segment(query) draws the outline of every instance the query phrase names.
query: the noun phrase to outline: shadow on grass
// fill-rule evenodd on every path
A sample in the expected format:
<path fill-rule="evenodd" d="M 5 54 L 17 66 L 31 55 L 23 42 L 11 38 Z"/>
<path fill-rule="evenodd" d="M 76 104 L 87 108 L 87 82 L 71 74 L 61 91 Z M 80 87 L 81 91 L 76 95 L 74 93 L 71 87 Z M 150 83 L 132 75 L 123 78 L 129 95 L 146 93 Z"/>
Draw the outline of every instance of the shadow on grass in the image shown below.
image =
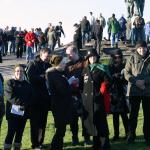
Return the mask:
<path fill-rule="evenodd" d="M 75 146 L 74 145 L 73 147 L 71 142 L 65 142 L 64 145 L 64 150 L 92 150 L 91 146 L 84 146 L 82 141 L 81 143 L 80 141 L 79 145 Z M 50 148 L 50 144 L 44 144 L 45 149 L 44 147 L 43 150 L 49 150 Z M 29 148 L 25 148 L 27 149 L 21 149 L 24 150 L 33 150 Z"/>
<path fill-rule="evenodd" d="M 148 146 L 145 144 L 145 140 L 144 140 L 143 136 L 137 136 L 137 137 L 134 143 L 132 144 L 128 144 L 125 142 L 127 141 L 122 138 L 121 137 L 118 141 L 114 142 L 111 140 L 110 139 L 111 146 L 111 150 L 150 150 L 150 146 Z M 64 145 L 64 150 L 92 150 L 92 146 L 84 146 L 83 142 L 80 142 L 79 145 L 75 146 L 74 145 L 73 147 L 71 142 L 65 142 Z M 43 149 L 45 150 L 49 150 L 50 146 L 50 144 L 45 144 L 46 148 Z M 32 150 L 30 149 L 21 149 L 24 150 Z"/>
<path fill-rule="evenodd" d="M 135 142 L 131 144 L 127 144 L 126 140 L 122 139 L 124 138 L 119 138 L 121 139 L 115 142 L 112 142 L 110 139 L 111 143 L 111 150 L 149 150 L 150 148 L 150 146 L 147 146 L 145 142 L 144 137 L 141 135 L 140 135 L 136 137 Z"/>

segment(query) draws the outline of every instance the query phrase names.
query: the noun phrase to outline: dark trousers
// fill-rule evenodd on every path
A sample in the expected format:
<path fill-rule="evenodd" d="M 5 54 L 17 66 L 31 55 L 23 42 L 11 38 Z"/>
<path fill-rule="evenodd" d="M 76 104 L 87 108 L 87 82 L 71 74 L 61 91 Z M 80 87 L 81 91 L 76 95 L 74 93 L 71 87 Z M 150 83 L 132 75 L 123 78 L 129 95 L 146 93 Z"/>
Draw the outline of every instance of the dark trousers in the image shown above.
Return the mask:
<path fill-rule="evenodd" d="M 128 133 L 128 118 L 127 113 L 113 113 L 113 122 L 114 132 L 114 136 L 119 137 L 119 116 L 121 116 L 123 123 L 125 131 L 126 136 Z"/>
<path fill-rule="evenodd" d="M 104 146 L 105 147 L 106 147 L 107 150 L 110 146 L 109 141 L 109 131 L 108 126 L 105 109 L 104 104 L 104 100 L 102 99 L 99 100 L 100 105 L 99 106 L 99 110 L 94 113 L 94 124 L 96 128 L 97 132 L 97 136 L 94 136 L 93 139 L 93 150 L 99 150 L 103 147 L 101 147 L 100 137 L 102 137 L 106 139 L 105 142 L 103 149 L 105 150 Z"/>
<path fill-rule="evenodd" d="M 93 150 L 100 150 L 101 146 L 100 136 L 93 136 Z"/>
<path fill-rule="evenodd" d="M 50 150 L 63 150 L 63 139 L 65 135 L 66 129 L 66 125 L 61 125 L 57 127 L 56 126 L 56 130 L 51 143 L 51 147 Z"/>
<path fill-rule="evenodd" d="M 99 107 L 97 111 L 94 112 L 93 121 L 96 128 L 99 136 L 104 137 L 108 137 L 109 133 L 107 118 L 106 112 L 105 111 L 104 100 L 102 99 L 99 100 L 99 104 L 98 108 Z"/>
<path fill-rule="evenodd" d="M 79 131 L 78 123 L 79 117 L 77 113 L 75 112 L 73 112 L 72 120 L 70 124 L 70 126 L 72 134 L 72 139 L 74 140 L 78 140 L 78 129 Z M 90 136 L 89 135 L 87 132 L 87 131 L 83 123 L 83 122 L 81 118 L 82 124 L 82 136 L 84 136 L 85 141 L 87 138 L 88 140 Z"/>
<path fill-rule="evenodd" d="M 140 97 L 136 96 L 138 97 L 131 97 L 129 98 L 131 106 L 131 110 L 129 118 L 129 129 L 132 134 L 135 134 L 136 132 L 137 123 L 138 115 L 139 110 L 141 101 L 142 101 L 143 112 L 144 118 L 143 129 L 144 137 L 145 139 L 150 141 L 150 129 L 149 131 L 150 123 L 149 119 L 150 111 L 150 97 Z"/>
<path fill-rule="evenodd" d="M 100 35 L 101 37 L 97 38 L 99 37 L 96 38 L 95 43 L 96 43 L 95 46 L 96 49 L 98 54 L 100 55 L 101 51 L 100 50 L 101 48 L 102 35 Z"/>
<path fill-rule="evenodd" d="M 22 58 L 23 52 L 23 45 L 19 44 L 21 45 L 16 45 L 16 55 L 18 59 L 19 57 Z"/>
<path fill-rule="evenodd" d="M 2 122 L 2 118 L 0 118 L 0 130 L 1 128 Z"/>
<path fill-rule="evenodd" d="M 5 140 L 5 144 L 12 144 L 14 138 L 14 143 L 21 143 L 24 129 L 26 124 L 27 119 L 19 117 L 15 117 L 7 120 L 8 124 L 8 129 L 7 134 Z"/>
<path fill-rule="evenodd" d="M 45 130 L 47 122 L 48 109 L 47 106 L 41 105 L 34 105 L 36 106 L 31 106 L 31 116 L 30 120 L 31 128 L 31 136 L 32 148 L 34 148 L 38 147 L 43 144 L 45 134 Z"/>
<path fill-rule="evenodd" d="M 100 137 L 102 136 L 98 135 L 97 136 L 93 136 L 93 150 L 110 150 L 110 146 L 109 137 L 105 137 L 105 141 L 103 147 L 101 144 Z"/>

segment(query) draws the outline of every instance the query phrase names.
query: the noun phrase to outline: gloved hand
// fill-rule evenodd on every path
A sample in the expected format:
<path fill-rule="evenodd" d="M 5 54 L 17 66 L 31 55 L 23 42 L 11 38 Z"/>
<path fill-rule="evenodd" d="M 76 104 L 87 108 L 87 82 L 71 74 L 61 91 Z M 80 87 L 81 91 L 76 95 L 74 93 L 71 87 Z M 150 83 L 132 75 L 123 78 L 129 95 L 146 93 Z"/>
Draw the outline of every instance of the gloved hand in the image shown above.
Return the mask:
<path fill-rule="evenodd" d="M 21 101 L 19 100 L 17 100 L 13 103 L 16 105 L 21 105 Z"/>

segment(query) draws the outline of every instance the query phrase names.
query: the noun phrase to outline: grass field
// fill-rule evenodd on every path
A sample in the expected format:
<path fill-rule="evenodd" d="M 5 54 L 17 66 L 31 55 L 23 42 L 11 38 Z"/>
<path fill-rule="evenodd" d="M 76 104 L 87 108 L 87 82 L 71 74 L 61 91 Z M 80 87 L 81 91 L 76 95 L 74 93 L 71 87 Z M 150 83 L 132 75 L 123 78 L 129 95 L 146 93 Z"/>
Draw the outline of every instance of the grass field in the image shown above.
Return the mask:
<path fill-rule="evenodd" d="M 126 141 L 123 140 L 123 138 L 121 139 L 117 142 L 111 142 L 111 144 L 112 150 L 150 150 L 150 147 L 146 146 L 144 142 L 139 141 L 138 138 L 143 138 L 142 129 L 143 120 L 143 116 L 142 111 L 140 111 L 138 121 L 137 135 L 137 139 L 135 143 L 130 145 L 126 144 Z M 81 127 L 81 123 L 79 120 L 79 127 L 80 125 L 79 132 L 80 145 L 78 146 L 73 147 L 71 144 L 71 136 L 72 138 L 71 132 L 69 127 L 68 125 L 67 130 L 64 141 L 64 150 L 91 150 L 93 149 L 89 146 L 90 147 L 84 147 L 83 144 L 83 139 L 81 135 L 82 131 Z M 48 146 L 49 146 L 55 130 L 54 125 L 53 118 L 51 114 L 52 113 L 49 113 L 47 126 L 46 131 L 45 141 L 44 144 L 45 144 Z M 22 144 L 23 144 L 22 149 L 25 150 L 30 150 L 31 145 L 30 138 L 30 126 L 29 121 L 28 121 L 24 132 Z M 3 150 L 3 145 L 7 130 L 7 123 L 5 119 L 6 118 L 4 118 L 1 131 L 0 142 L 0 148 L 2 148 Z M 113 136 L 113 132 L 112 119 L 112 115 L 110 115 L 109 114 L 108 119 L 110 134 L 110 140 Z M 120 137 L 122 137 L 124 136 L 124 129 L 121 123 L 120 128 Z M 120 123 L 121 121 L 121 119 L 120 118 Z"/>

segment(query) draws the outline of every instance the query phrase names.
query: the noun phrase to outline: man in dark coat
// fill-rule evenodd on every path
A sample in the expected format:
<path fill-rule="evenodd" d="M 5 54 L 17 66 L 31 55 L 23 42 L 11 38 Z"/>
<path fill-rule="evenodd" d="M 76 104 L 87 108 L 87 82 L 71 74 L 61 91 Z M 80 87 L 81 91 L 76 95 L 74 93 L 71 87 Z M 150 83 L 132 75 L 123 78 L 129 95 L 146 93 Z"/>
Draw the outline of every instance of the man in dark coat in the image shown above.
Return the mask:
<path fill-rule="evenodd" d="M 24 36 L 25 38 L 25 35 L 23 31 L 21 31 L 21 27 L 19 27 L 19 30 L 15 32 L 15 37 L 16 51 L 16 55 L 18 59 L 19 57 L 22 58 L 23 52 L 23 47 L 25 43 Z"/>
<path fill-rule="evenodd" d="M 74 104 L 78 102 L 79 105 L 81 105 L 77 108 L 74 107 L 73 110 L 73 117 L 72 121 L 70 125 L 73 136 L 72 134 L 72 145 L 74 145 L 74 146 L 79 144 L 78 133 L 78 124 L 79 117 L 80 115 L 82 121 L 82 116 L 81 112 L 79 115 L 79 109 L 82 109 L 82 99 L 81 95 L 82 85 L 80 84 L 77 86 L 71 86 L 72 88 L 72 95 L 75 99 L 76 97 L 76 101 L 74 101 Z M 74 46 L 72 46 L 74 45 L 70 46 L 66 49 L 66 53 L 70 61 L 71 62 L 68 62 L 66 69 L 67 77 L 68 79 L 73 76 L 77 79 L 79 80 L 81 79 L 81 75 L 82 73 L 83 67 L 77 68 L 72 71 L 69 71 L 69 66 L 72 66 L 76 64 L 80 64 L 84 61 L 85 61 L 84 59 L 80 57 L 78 53 L 78 49 Z M 91 144 L 90 139 L 90 137 L 85 128 L 83 124 L 82 125 L 82 134 L 84 137 L 84 144 L 88 145 Z"/>
<path fill-rule="evenodd" d="M 32 86 L 36 94 L 34 99 L 31 103 L 31 136 L 32 148 L 37 148 L 42 147 L 42 146 L 44 139 L 45 131 L 47 120 L 48 110 L 50 103 L 50 98 L 46 85 L 45 75 L 45 71 L 50 67 L 50 65 L 48 61 L 48 49 L 43 48 L 43 49 L 40 50 L 40 56 L 33 62 L 29 63 L 27 67 L 28 68 L 26 72 L 30 83 Z"/>
<path fill-rule="evenodd" d="M 84 16 L 81 22 L 81 26 L 82 40 L 82 47 L 86 46 L 85 45 L 85 42 L 89 42 L 90 26 L 90 22 L 88 21 L 86 16 Z"/>
<path fill-rule="evenodd" d="M 149 119 L 150 109 L 150 56 L 149 51 L 147 47 L 147 45 L 145 41 L 141 41 L 137 43 L 136 48 L 136 52 L 132 55 L 131 55 L 126 64 L 125 69 L 125 78 L 128 82 L 127 95 L 129 98 L 130 103 L 131 105 L 131 109 L 129 119 L 129 134 L 127 140 L 128 143 L 133 143 L 136 137 L 136 132 L 138 113 L 140 108 L 140 104 L 142 100 L 143 111 L 144 119 L 143 131 L 145 140 L 147 144 L 150 145 L 150 129 L 149 131 L 150 123 Z"/>
<path fill-rule="evenodd" d="M 65 38 L 65 34 L 62 26 L 62 22 L 59 22 L 59 25 L 56 26 L 55 29 L 57 39 L 58 45 L 59 48 L 61 46 L 61 42 L 60 39 L 62 34 L 63 34 Z"/>
<path fill-rule="evenodd" d="M 79 51 L 82 47 L 82 40 L 81 27 L 79 24 L 74 24 L 75 31 L 73 37 L 73 43 L 77 48 Z"/>
<path fill-rule="evenodd" d="M 103 28 L 100 24 L 100 20 L 96 19 L 96 21 L 93 27 L 93 29 L 92 34 L 95 41 L 95 46 L 98 54 L 100 55 L 100 51 L 102 38 L 103 32 Z"/>

